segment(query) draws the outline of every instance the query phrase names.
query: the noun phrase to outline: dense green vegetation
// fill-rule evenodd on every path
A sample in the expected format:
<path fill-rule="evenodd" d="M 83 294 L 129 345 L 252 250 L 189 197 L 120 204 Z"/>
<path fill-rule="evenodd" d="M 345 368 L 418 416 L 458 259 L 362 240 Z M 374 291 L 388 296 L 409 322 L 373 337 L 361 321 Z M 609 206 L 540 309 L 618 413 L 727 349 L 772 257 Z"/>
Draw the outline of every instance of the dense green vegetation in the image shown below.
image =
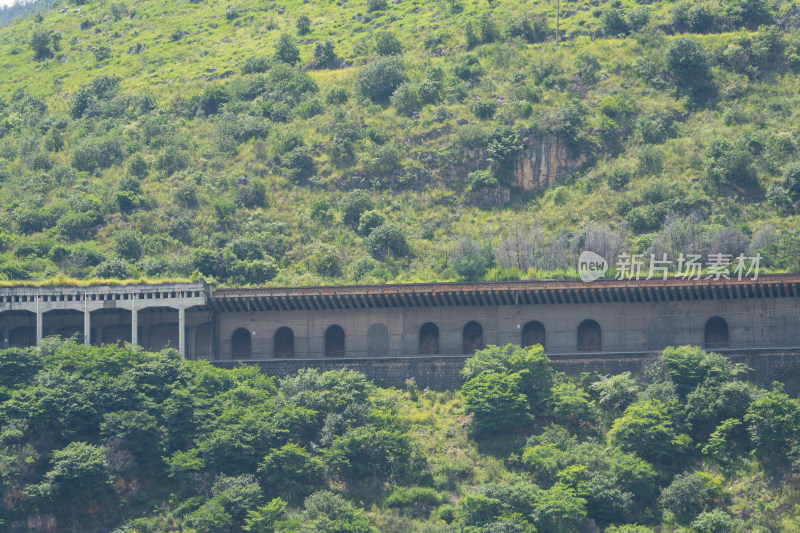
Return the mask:
<path fill-rule="evenodd" d="M 128 346 L 86 347 L 51 337 L 37 348 L 0 351 L 0 518 L 7 529 L 43 526 L 49 531 L 197 531 L 205 533 L 246 531 L 361 532 L 574 532 L 593 525 L 605 532 L 736 532 L 799 531 L 800 403 L 775 384 L 767 391 L 742 380 L 746 371 L 723 356 L 692 347 L 666 348 L 641 382 L 629 375 L 568 377 L 553 371 L 541 348 L 489 347 L 468 360 L 463 372 L 466 382 L 460 390 L 440 392 L 421 390 L 410 380 L 404 390 L 377 386 L 355 371 L 303 372 L 277 382 L 246 366 L 224 371 L 204 362 L 181 361 L 174 350 L 153 354 Z"/>
<path fill-rule="evenodd" d="M 204 277 L 228 284 L 298 284 L 463 279 L 509 279 L 563 275 L 584 247 L 609 255 L 620 249 L 633 253 L 763 253 L 765 266 L 778 270 L 800 269 L 800 234 L 796 231 L 800 181 L 797 135 L 800 124 L 800 17 L 795 0 L 631 1 L 563 0 L 560 45 L 554 41 L 555 0 L 527 4 L 514 0 L 499 2 L 350 0 L 333 3 L 180 0 L 135 2 L 82 0 L 67 4 L 59 0 L 47 11 L 17 19 L 0 31 L 0 277 L 7 279 Z M 589 156 L 584 168 L 544 191 L 525 193 L 516 186 L 514 163 L 528 144 L 547 137 L 559 137 L 574 155 Z"/>

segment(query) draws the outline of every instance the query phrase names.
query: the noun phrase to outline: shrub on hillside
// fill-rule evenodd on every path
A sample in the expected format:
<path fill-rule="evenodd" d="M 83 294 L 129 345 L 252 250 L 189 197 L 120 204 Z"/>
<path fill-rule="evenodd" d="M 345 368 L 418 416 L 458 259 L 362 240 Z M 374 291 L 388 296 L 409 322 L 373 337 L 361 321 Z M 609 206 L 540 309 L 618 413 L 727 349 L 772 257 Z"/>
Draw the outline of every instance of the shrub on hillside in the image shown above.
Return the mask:
<path fill-rule="evenodd" d="M 401 84 L 393 93 L 390 100 L 392 105 L 395 107 L 398 113 L 409 117 L 419 110 L 421 106 L 418 88 L 414 85 L 406 82 Z"/>
<path fill-rule="evenodd" d="M 751 165 L 752 157 L 748 151 L 727 139 L 718 137 L 711 142 L 705 152 L 706 162 L 705 167 L 708 178 L 717 185 L 724 184 L 742 187 L 752 187 L 757 183 L 754 170 Z"/>
<path fill-rule="evenodd" d="M 290 65 L 294 65 L 299 61 L 300 57 L 299 49 L 289 34 L 283 33 L 280 36 L 275 46 L 275 58 L 279 61 L 286 63 Z"/>
<path fill-rule="evenodd" d="M 707 98 L 710 94 L 713 88 L 712 76 L 707 55 L 701 42 L 696 37 L 680 36 L 675 39 L 669 44 L 666 54 L 666 65 L 674 81 L 680 90 L 694 98 L 700 100 Z"/>
<path fill-rule="evenodd" d="M 333 68 L 337 65 L 338 59 L 335 52 L 333 41 L 329 39 L 323 42 L 316 43 L 313 51 L 311 64 L 313 68 L 318 69 Z"/>
<path fill-rule="evenodd" d="M 383 104 L 388 103 L 391 96 L 406 79 L 405 70 L 402 61 L 395 56 L 379 58 L 361 68 L 356 75 L 355 86 L 359 94 L 375 103 Z"/>
<path fill-rule="evenodd" d="M 394 33 L 388 30 L 381 30 L 375 34 L 375 51 L 380 56 L 400 55 L 402 52 L 402 46 L 399 40 Z"/>
<path fill-rule="evenodd" d="M 373 257 L 377 259 L 382 260 L 389 258 L 402 258 L 409 254 L 409 248 L 403 230 L 394 224 L 383 224 L 370 232 L 369 236 L 364 241 L 366 250 Z"/>
<path fill-rule="evenodd" d="M 509 20 L 506 27 L 506 34 L 511 38 L 519 37 L 530 43 L 535 43 L 544 42 L 550 34 L 550 28 L 546 17 L 542 16 L 533 16 L 529 14 L 518 16 L 512 16 Z"/>
<path fill-rule="evenodd" d="M 311 28 L 311 20 L 309 16 L 305 14 L 301 14 L 296 20 L 295 24 L 299 35 L 304 35 L 310 32 Z"/>

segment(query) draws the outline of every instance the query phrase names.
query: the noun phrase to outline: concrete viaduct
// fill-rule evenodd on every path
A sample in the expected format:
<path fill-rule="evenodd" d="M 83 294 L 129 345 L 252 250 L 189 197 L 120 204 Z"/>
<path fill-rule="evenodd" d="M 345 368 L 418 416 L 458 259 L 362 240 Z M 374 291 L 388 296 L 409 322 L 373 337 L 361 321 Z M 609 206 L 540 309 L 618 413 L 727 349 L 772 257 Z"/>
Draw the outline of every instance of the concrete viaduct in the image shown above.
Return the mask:
<path fill-rule="evenodd" d="M 77 336 L 87 344 L 129 342 L 156 350 L 172 345 L 186 358 L 226 362 L 235 361 L 365 359 L 464 356 L 487 344 L 543 344 L 551 358 L 593 354 L 597 357 L 623 353 L 650 353 L 669 345 L 694 344 L 717 350 L 751 350 L 788 349 L 800 346 L 800 275 L 763 275 L 757 279 L 683 280 L 678 279 L 637 281 L 600 280 L 592 282 L 570 281 L 408 284 L 404 285 L 218 289 L 202 282 L 154 285 L 10 287 L 0 288 L 0 338 L 3 346 L 31 346 L 47 335 Z"/>

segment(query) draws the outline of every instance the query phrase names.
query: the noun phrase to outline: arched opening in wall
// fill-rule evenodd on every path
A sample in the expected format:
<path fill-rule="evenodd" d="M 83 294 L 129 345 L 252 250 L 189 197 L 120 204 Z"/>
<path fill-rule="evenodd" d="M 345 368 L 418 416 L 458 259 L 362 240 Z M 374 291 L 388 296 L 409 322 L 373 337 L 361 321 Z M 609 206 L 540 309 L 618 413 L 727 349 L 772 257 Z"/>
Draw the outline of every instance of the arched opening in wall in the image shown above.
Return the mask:
<path fill-rule="evenodd" d="M 464 326 L 462 339 L 463 341 L 463 353 L 470 355 L 483 348 L 483 333 L 481 324 L 472 320 Z"/>
<path fill-rule="evenodd" d="M 537 344 L 545 346 L 545 329 L 542 323 L 535 321 L 530 321 L 523 326 L 521 341 L 523 347 L 528 347 L 537 345 Z"/>
<path fill-rule="evenodd" d="M 383 323 L 375 323 L 368 328 L 367 335 L 367 343 L 368 351 L 367 355 L 370 357 L 378 357 L 388 355 L 389 343 L 389 336 L 388 329 Z"/>
<path fill-rule="evenodd" d="M 78 343 L 83 343 L 83 321 L 84 315 L 82 311 L 70 309 L 62 309 L 58 310 L 53 310 L 43 313 L 43 333 L 44 337 L 57 335 L 63 339 L 69 339 L 74 337 Z"/>
<path fill-rule="evenodd" d="M 585 320 L 578 326 L 577 341 L 577 349 L 581 352 L 598 352 L 602 351 L 602 342 L 600 325 L 595 320 Z"/>
<path fill-rule="evenodd" d="M 706 322 L 704 336 L 704 346 L 708 349 L 722 349 L 730 347 L 729 336 L 729 329 L 728 324 L 722 317 L 713 317 Z"/>
<path fill-rule="evenodd" d="M 36 315 L 28 311 L 16 310 L 0 313 L 0 325 L 2 328 L 2 347 L 15 347 L 24 348 L 36 345 Z"/>
<path fill-rule="evenodd" d="M 251 334 L 249 330 L 245 328 L 239 328 L 233 332 L 231 340 L 231 355 L 233 359 L 250 358 L 252 355 Z"/>
<path fill-rule="evenodd" d="M 325 333 L 325 357 L 344 357 L 345 353 L 345 334 L 343 328 L 337 325 L 333 325 L 328 327 Z"/>
<path fill-rule="evenodd" d="M 293 329 L 286 327 L 281 327 L 274 333 L 274 357 L 279 358 L 291 358 L 295 356 L 294 336 Z"/>
<path fill-rule="evenodd" d="M 429 322 L 422 325 L 419 334 L 419 353 L 423 355 L 439 355 L 439 330 L 437 325 Z"/>

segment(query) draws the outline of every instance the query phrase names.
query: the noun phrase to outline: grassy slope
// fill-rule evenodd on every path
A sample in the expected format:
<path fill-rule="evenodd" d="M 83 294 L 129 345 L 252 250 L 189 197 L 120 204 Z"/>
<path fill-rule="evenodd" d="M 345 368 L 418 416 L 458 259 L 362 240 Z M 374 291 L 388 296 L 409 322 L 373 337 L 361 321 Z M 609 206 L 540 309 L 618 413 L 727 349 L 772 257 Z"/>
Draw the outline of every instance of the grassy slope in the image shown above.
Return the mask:
<path fill-rule="evenodd" d="M 363 161 L 376 147 L 364 139 L 356 144 L 356 164 L 339 170 L 331 164 L 325 150 L 331 143 L 330 126 L 336 105 L 307 120 L 294 116 L 289 124 L 274 124 L 266 145 L 258 141 L 243 142 L 234 156 L 218 149 L 214 136 L 214 117 L 181 118 L 168 114 L 176 97 L 191 97 L 210 83 L 231 85 L 248 55 L 270 53 L 281 31 L 295 34 L 294 21 L 303 12 L 312 18 L 312 33 L 300 38 L 301 60 L 308 63 L 314 42 L 332 38 L 345 67 L 335 70 L 308 71 L 319 85 L 322 98 L 334 84 L 352 92 L 344 112 L 363 129 L 370 125 L 385 131 L 402 156 L 402 167 L 411 170 L 428 166 L 426 157 L 438 156 L 439 164 L 453 159 L 456 133 L 426 141 L 417 141 L 421 134 L 446 126 L 455 133 L 461 124 L 478 122 L 471 112 L 473 102 L 497 95 L 511 103 L 514 74 L 521 73 L 533 85 L 541 65 L 553 65 L 562 81 L 553 86 L 539 84 L 542 93 L 530 119 L 515 114 L 509 104 L 486 126 L 509 121 L 517 129 L 535 126 L 542 113 L 562 106 L 566 95 L 577 94 L 588 108 L 586 134 L 595 140 L 600 116 L 596 104 L 607 94 L 621 94 L 635 105 L 637 117 L 669 111 L 682 117 L 677 136 L 658 147 L 665 159 L 661 175 L 637 175 L 624 191 L 611 191 L 602 178 L 611 167 L 635 168 L 642 146 L 631 137 L 620 155 L 612 155 L 601 144 L 587 172 L 537 196 L 516 194 L 507 206 L 486 211 L 471 206 L 463 199 L 464 182 L 435 178 L 422 190 L 371 190 L 378 209 L 405 230 L 413 254 L 389 263 L 361 281 L 448 279 L 447 254 L 452 241 L 469 234 L 496 246 L 504 229 L 516 219 L 530 225 L 535 218 L 549 235 L 575 231 L 591 222 L 608 223 L 615 228 L 623 220 L 624 206 L 642 204 L 642 188 L 655 180 L 663 180 L 668 208 L 675 197 L 708 206 L 708 229 L 737 225 L 751 234 L 767 220 L 781 227 L 793 225 L 794 219 L 784 219 L 757 197 L 742 201 L 710 189 L 704 179 L 703 152 L 711 137 L 735 137 L 755 131 L 764 138 L 778 132 L 796 133 L 799 125 L 797 75 L 788 71 L 749 81 L 720 67 L 714 66 L 715 85 L 744 84 L 744 95 L 726 101 L 722 96 L 710 108 L 695 111 L 667 87 L 654 89 L 633 73 L 641 60 L 659 60 L 671 37 L 593 39 L 602 10 L 587 2 L 562 2 L 562 29 L 571 37 L 559 48 L 552 42 L 530 45 L 516 40 L 479 46 L 475 52 L 487 74 L 474 86 L 467 85 L 463 103 L 452 99 L 437 107 L 449 117 L 435 116 L 432 105 L 422 110 L 417 118 L 400 117 L 392 107 L 367 105 L 352 94 L 355 71 L 375 55 L 371 45 L 376 28 L 391 28 L 404 45 L 404 60 L 410 81 L 423 81 L 426 67 L 440 65 L 447 75 L 464 54 L 463 24 L 490 10 L 487 2 L 464 3 L 456 14 L 446 2 L 391 2 L 385 12 L 368 14 L 364 2 L 327 3 L 285 2 L 286 12 L 278 14 L 277 5 L 244 0 L 233 7 L 237 15 L 229 20 L 224 2 L 197 3 L 144 1 L 127 7 L 135 15 L 117 20 L 110 16 L 110 4 L 58 7 L 46 13 L 41 23 L 27 18 L 0 30 L 0 94 L 8 97 L 20 88 L 45 98 L 50 113 L 68 113 L 69 97 L 84 82 L 103 73 L 122 78 L 122 92 L 132 96 L 145 91 L 157 97 L 157 110 L 174 129 L 172 140 L 190 155 L 189 170 L 166 178 L 152 171 L 143 184 L 147 208 L 120 214 L 113 200 L 125 161 L 93 174 L 80 174 L 74 184 L 54 186 L 52 192 L 31 191 L 30 180 L 36 174 L 14 152 L 26 132 L 17 128 L 0 141 L 13 178 L 3 184 L 0 195 L 7 213 L 2 221 L 9 234 L 19 235 L 14 221 L 20 206 L 47 205 L 71 192 L 97 195 L 103 206 L 103 223 L 89 237 L 109 251 L 115 232 L 133 227 L 145 236 L 145 255 L 160 257 L 168 264 L 166 275 L 190 275 L 192 267 L 182 260 L 197 245 L 219 251 L 234 236 L 262 231 L 271 221 L 289 224 L 283 234 L 291 250 L 280 261 L 276 283 L 324 283 L 352 278 L 350 263 L 363 255 L 363 239 L 339 223 L 309 219 L 308 209 L 314 198 L 335 203 L 344 196 L 339 180 L 348 176 L 364 176 Z M 280 175 L 270 158 L 275 155 L 272 141 L 280 132 L 297 131 L 314 150 L 318 176 L 315 186 L 296 186 Z M 142 123 L 147 117 L 100 121 L 95 124 L 72 121 L 65 134 L 66 144 L 62 152 L 50 154 L 54 165 L 69 165 L 72 151 L 89 128 L 123 138 L 128 152 L 140 151 L 152 162 L 161 151 L 140 142 Z M 199 207 L 186 213 L 191 235 L 183 243 L 167 235 L 162 212 L 156 208 L 170 204 L 177 184 L 193 178 L 198 184 Z M 211 202 L 219 196 L 232 196 L 237 180 L 244 176 L 263 181 L 267 187 L 266 208 L 238 209 L 231 219 L 221 222 Z M 34 62 L 27 41 L 36 27 L 52 29 L 62 35 L 62 49 L 53 60 Z M 575 53 L 591 51 L 601 61 L 598 82 L 581 90 L 574 85 Z M 342 266 L 342 275 L 325 278 L 307 264 L 320 242 L 335 247 Z M 553 25 L 555 1 L 524 5 L 508 0 L 491 10 L 499 27 L 517 12 L 545 13 Z M 37 277 L 50 277 L 66 269 L 48 260 L 22 259 L 22 267 Z M 756 165 L 762 185 L 778 182 L 783 164 L 796 157 L 796 150 L 776 165 Z M 651 27 L 668 25 L 671 2 L 652 3 Z M 733 32 L 700 36 L 709 51 L 717 50 L 738 36 Z M 98 63 L 89 48 L 104 45 L 111 47 L 112 58 Z M 53 232 L 16 237 L 7 246 L 11 250 L 25 240 L 39 241 Z M 422 40 L 440 33 L 444 44 L 427 51 Z M 632 237 L 630 248 L 644 250 L 651 237 Z M 734 123 L 724 112 L 738 106 L 741 116 Z M 126 51 L 139 42 L 147 49 L 136 55 Z M 85 18 L 98 24 L 87 30 L 78 27 Z M 69 272 L 73 276 L 91 276 L 90 268 Z"/>

